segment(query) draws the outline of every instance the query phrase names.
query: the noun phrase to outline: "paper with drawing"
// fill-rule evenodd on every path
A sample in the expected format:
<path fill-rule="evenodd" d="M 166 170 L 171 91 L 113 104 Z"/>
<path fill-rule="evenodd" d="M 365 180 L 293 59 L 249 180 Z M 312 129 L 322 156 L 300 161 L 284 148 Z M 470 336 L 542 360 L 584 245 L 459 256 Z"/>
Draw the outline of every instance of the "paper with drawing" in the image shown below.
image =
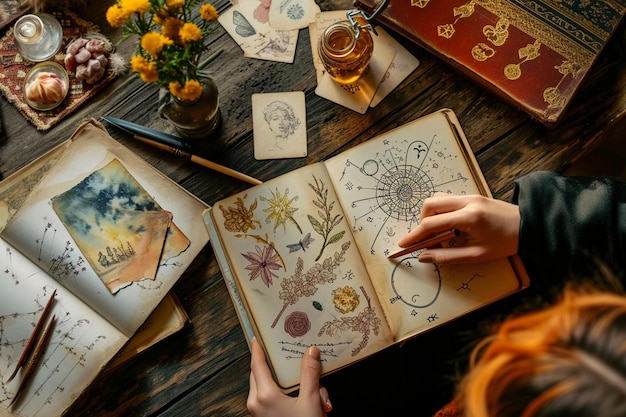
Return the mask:
<path fill-rule="evenodd" d="M 2 238 L 26 255 L 60 284 L 71 291 L 128 336 L 132 335 L 171 288 L 207 241 L 207 232 L 196 224 L 206 205 L 184 192 L 166 177 L 158 174 L 143 160 L 109 137 L 104 129 L 87 123 L 77 134 L 61 159 L 38 185 L 2 232 Z M 122 264 L 111 263 L 112 259 L 126 256 L 119 252 L 111 258 L 120 244 L 125 252 L 134 251 L 137 255 L 151 253 L 148 260 L 138 260 L 139 272 L 127 282 L 120 278 Z M 145 225 L 150 217 L 150 228 L 158 224 L 159 232 L 153 236 L 135 241 L 131 235 L 123 237 L 119 227 L 132 225 L 137 232 Z M 100 240 L 99 228 L 120 240 Z M 131 201 L 137 209 L 144 204 L 143 211 L 120 210 Z M 110 291 L 99 274 L 105 271 L 102 277 L 118 291 L 114 294 Z M 90 235 L 79 233 L 81 224 L 95 233 Z M 173 213 L 172 222 L 175 227 L 163 228 L 169 221 L 169 213 Z M 93 198 L 89 191 L 100 190 L 100 198 Z M 102 263 L 110 262 L 109 268 L 100 269 Z M 125 218 L 108 216 L 117 216 L 124 211 Z M 165 250 L 162 239 L 167 234 Z M 148 272 L 143 267 L 152 263 Z M 105 185 L 108 180 L 112 186 L 107 189 Z M 61 217 L 55 212 L 55 208 L 61 212 Z"/>
<path fill-rule="evenodd" d="M 81 252 L 111 292 L 115 293 L 126 286 L 144 279 L 154 280 L 157 270 L 172 218 L 172 214 L 161 209 L 116 158 L 104 167 L 94 172 L 69 190 L 52 198 L 52 207 L 73 238 Z"/>
<path fill-rule="evenodd" d="M 382 311 L 362 263 L 347 222 L 341 212 L 323 164 L 319 163 L 296 170 L 293 176 L 282 176 L 221 202 L 211 210 L 224 241 L 227 253 L 231 260 L 233 271 L 243 281 L 242 293 L 250 306 L 269 306 L 254 310 L 254 319 L 271 363 L 293 362 L 294 366 L 274 366 L 278 379 L 285 388 L 297 384 L 300 368 L 295 365 L 307 346 L 314 344 L 320 348 L 323 369 L 334 369 L 378 350 L 393 339 L 382 316 Z"/>
<path fill-rule="evenodd" d="M 0 416 L 13 415 L 38 417 L 59 416 L 85 386 L 93 380 L 102 367 L 129 339 L 108 322 L 90 309 L 70 292 L 61 287 L 43 271 L 19 253 L 0 240 L 0 251 L 4 254 L 0 266 L 5 273 L 3 280 L 0 309 Z M 38 370 L 8 415 L 6 408 L 13 398 L 21 380 L 21 373 L 10 384 L 6 382 L 25 346 L 46 302 L 54 289 L 58 290 L 49 316 L 55 315 L 56 320 L 50 340 L 42 356 Z"/>

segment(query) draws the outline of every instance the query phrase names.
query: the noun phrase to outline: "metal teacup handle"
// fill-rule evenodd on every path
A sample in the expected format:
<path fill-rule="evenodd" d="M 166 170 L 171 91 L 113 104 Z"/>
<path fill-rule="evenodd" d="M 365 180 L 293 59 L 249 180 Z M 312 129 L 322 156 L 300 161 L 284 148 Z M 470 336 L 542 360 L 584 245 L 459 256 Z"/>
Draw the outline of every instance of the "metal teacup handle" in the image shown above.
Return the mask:
<path fill-rule="evenodd" d="M 349 22 L 355 29 L 355 38 L 359 38 L 361 29 L 366 29 L 371 31 L 377 35 L 376 29 L 372 26 L 371 22 L 388 4 L 389 0 L 383 0 L 377 7 L 372 14 L 368 16 L 363 10 L 357 9 L 347 11 L 346 15 Z M 364 25 L 363 22 L 367 22 Z"/>

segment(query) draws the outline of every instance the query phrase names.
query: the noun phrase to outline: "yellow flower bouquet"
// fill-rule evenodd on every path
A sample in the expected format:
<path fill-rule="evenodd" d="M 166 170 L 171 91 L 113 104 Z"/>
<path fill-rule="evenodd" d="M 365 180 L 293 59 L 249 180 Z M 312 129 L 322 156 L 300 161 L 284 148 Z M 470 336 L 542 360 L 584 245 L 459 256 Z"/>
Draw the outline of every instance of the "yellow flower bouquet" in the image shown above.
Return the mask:
<path fill-rule="evenodd" d="M 199 63 L 199 58 L 208 46 L 204 44 L 205 38 L 214 31 L 213 23 L 217 21 L 218 14 L 214 6 L 209 3 L 200 4 L 198 15 L 193 13 L 202 0 L 119 0 L 107 9 L 106 18 L 112 27 L 122 27 L 125 39 L 133 35 L 139 35 L 140 41 L 136 55 L 131 58 L 130 63 L 133 70 L 147 83 L 156 83 L 167 90 L 176 98 L 186 101 L 197 100 L 202 94 L 202 87 L 199 81 L 199 76 L 203 75 L 203 69 L 217 54 Z"/>

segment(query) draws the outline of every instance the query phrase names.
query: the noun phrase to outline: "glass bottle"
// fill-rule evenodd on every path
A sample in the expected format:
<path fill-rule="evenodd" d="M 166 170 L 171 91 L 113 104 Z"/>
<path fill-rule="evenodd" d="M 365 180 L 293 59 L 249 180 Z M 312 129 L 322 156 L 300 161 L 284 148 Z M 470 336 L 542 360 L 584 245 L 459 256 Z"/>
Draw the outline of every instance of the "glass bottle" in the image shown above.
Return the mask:
<path fill-rule="evenodd" d="M 369 64 L 373 51 L 373 40 L 371 35 L 367 29 L 359 24 L 353 25 L 347 19 L 333 24 L 326 29 L 320 39 L 318 47 L 319 56 L 322 63 L 329 76 L 337 82 L 341 84 L 350 84 L 356 82 L 361 76 Z M 358 17 L 354 20 L 363 20 Z"/>
<path fill-rule="evenodd" d="M 46 13 L 23 15 L 16 23 L 14 27 L 14 36 L 15 44 L 20 54 L 27 60 L 34 62 L 46 61 L 52 57 L 60 50 L 63 39 L 63 33 L 61 25 L 55 17 Z"/>

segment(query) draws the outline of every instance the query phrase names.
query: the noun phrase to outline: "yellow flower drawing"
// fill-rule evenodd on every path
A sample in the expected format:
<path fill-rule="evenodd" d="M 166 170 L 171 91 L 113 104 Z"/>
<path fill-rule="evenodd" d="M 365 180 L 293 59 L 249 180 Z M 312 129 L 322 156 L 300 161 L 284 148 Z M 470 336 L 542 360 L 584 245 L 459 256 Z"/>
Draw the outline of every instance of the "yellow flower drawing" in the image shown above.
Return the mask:
<path fill-rule="evenodd" d="M 354 311 L 359 304 L 360 300 L 358 295 L 355 289 L 349 286 L 346 286 L 335 289 L 332 294 L 333 296 L 333 303 L 337 311 L 344 314 L 350 313 Z"/>
<path fill-rule="evenodd" d="M 303 233 L 299 225 L 292 215 L 299 209 L 291 206 L 298 198 L 297 196 L 290 199 L 288 198 L 289 190 L 287 188 L 282 196 L 280 192 L 277 188 L 275 193 L 271 191 L 272 198 L 260 197 L 261 200 L 267 203 L 270 206 L 262 211 L 268 213 L 269 213 L 265 220 L 268 223 L 274 222 L 273 228 L 275 231 L 280 224 L 285 228 L 286 223 L 289 222 L 293 223 L 297 228 L 300 233 Z"/>

